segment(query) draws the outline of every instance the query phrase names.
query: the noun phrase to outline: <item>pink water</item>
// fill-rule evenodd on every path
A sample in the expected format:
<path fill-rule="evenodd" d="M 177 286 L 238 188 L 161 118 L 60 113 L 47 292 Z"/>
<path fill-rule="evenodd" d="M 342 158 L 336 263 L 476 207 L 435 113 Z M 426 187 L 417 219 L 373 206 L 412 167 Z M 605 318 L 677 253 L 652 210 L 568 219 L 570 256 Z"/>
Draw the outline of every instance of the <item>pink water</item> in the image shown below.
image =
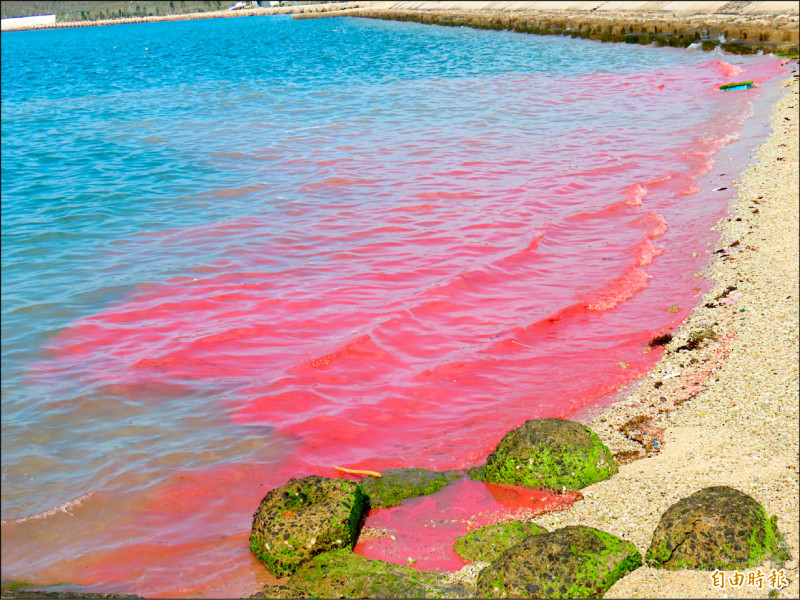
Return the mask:
<path fill-rule="evenodd" d="M 531 75 L 472 81 L 488 94 L 537 94 L 539 108 L 552 104 L 552 119 L 587 120 L 561 138 L 548 130 L 520 141 L 512 132 L 490 124 L 445 135 L 416 131 L 367 150 L 338 136 L 336 146 L 320 144 L 301 158 L 289 153 L 267 154 L 280 168 L 308 173 L 301 201 L 283 204 L 275 212 L 143 234 L 127 242 L 179 253 L 199 248 L 219 248 L 219 257 L 163 282 L 144 285 L 92 315 L 75 320 L 47 343 L 47 358 L 30 367 L 29 377 L 58 391 L 41 406 L 57 419 L 78 405 L 86 420 L 113 413 L 120 424 L 102 437 L 108 454 L 90 460 L 63 443 L 64 459 L 91 469 L 91 484 L 77 495 L 59 487 L 48 507 L 3 519 L 3 575 L 50 584 L 64 581 L 100 590 L 166 597 L 249 595 L 271 579 L 248 551 L 249 520 L 264 493 L 290 478 L 313 474 L 340 477 L 334 466 L 374 470 L 396 467 L 465 468 L 481 463 L 505 432 L 531 418 L 570 416 L 600 402 L 647 371 L 661 355 L 646 342 L 684 319 L 708 285 L 696 275 L 707 265 L 711 228 L 724 212 L 747 153 L 719 154 L 740 137 L 759 89 L 722 94 L 716 87 L 732 78 L 765 84 L 782 70 L 776 60 L 765 57 L 735 66 L 709 55 L 702 62 L 665 71 L 563 77 Z M 464 564 L 450 549 L 454 538 L 477 526 L 554 507 L 570 499 L 464 481 L 431 496 L 371 514 L 367 526 L 392 530 L 396 536 L 359 543 L 356 552 L 425 569 L 457 569 Z M 167 452 L 171 419 L 178 428 L 216 437 L 218 444 Z M 269 189 L 264 186 L 219 188 L 210 193 L 219 202 Z M 120 434 L 142 436 L 134 451 L 113 442 Z M 133 417 L 150 411 L 159 418 L 150 427 L 133 423 Z M 653 121 L 626 121 L 628 112 L 649 117 Z M 159 444 L 160 454 L 147 454 L 148 439 Z M 519 127 L 528 109 L 520 105 Z"/>

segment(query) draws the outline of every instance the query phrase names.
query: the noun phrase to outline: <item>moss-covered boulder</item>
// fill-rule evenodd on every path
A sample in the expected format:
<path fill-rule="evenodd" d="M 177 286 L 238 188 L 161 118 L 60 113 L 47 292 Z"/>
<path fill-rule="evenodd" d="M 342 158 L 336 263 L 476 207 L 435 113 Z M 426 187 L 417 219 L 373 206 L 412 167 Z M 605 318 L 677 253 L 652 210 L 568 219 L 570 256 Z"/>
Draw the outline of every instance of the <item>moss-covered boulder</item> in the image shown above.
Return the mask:
<path fill-rule="evenodd" d="M 727 570 L 750 568 L 761 564 L 766 558 L 787 559 L 786 550 L 776 524 L 777 518 L 768 519 L 764 507 L 752 497 L 730 487 L 718 486 L 703 489 L 669 507 L 660 520 L 645 558 L 649 565 L 664 569 Z"/>
<path fill-rule="evenodd" d="M 254 554 L 278 577 L 289 575 L 301 564 L 319 553 L 344 548 L 352 548 L 357 539 L 366 505 L 366 499 L 356 483 L 345 479 L 332 479 L 316 476 L 300 479 L 292 479 L 282 486 L 271 491 L 265 496 L 253 517 L 250 547 Z"/>
<path fill-rule="evenodd" d="M 266 586 L 260 591 L 248 597 L 250 599 L 262 600 L 269 599 L 301 599 L 316 598 L 316 596 L 311 595 L 306 592 L 291 587 L 278 585 L 271 586 Z"/>
<path fill-rule="evenodd" d="M 572 526 L 532 536 L 507 550 L 497 559 L 480 573 L 477 583 L 477 596 L 484 598 L 600 598 L 619 579 L 641 565 L 642 557 L 634 545 L 608 533 L 590 527 Z"/>
<path fill-rule="evenodd" d="M 403 468 L 399 469 L 388 469 L 382 472 L 382 477 L 367 476 L 362 479 L 360 483 L 363 492 L 368 496 L 370 505 L 374 507 L 389 507 L 398 505 L 407 498 L 429 495 L 438 491 L 452 481 L 462 477 L 463 473 L 459 471 L 435 471 L 419 468 Z"/>
<path fill-rule="evenodd" d="M 618 467 L 610 451 L 589 427 L 572 421 L 551 418 L 531 420 L 506 434 L 488 458 L 484 466 L 470 469 L 469 474 L 471 478 L 488 482 L 550 490 L 558 492 L 574 491 L 596 482 L 606 479 L 618 471 Z"/>
<path fill-rule="evenodd" d="M 454 548 L 455 552 L 464 559 L 474 562 L 492 562 L 506 550 L 522 541 L 529 536 L 548 532 L 545 528 L 530 522 L 513 521 L 484 527 L 471 532 L 457 539 Z"/>
<path fill-rule="evenodd" d="M 291 586 L 301 590 L 313 597 L 325 598 L 467 598 L 467 591 L 463 586 L 449 583 L 446 576 L 436 573 L 418 571 L 410 567 L 368 559 L 348 551 L 336 551 L 319 555 L 299 568 L 291 580 Z"/>

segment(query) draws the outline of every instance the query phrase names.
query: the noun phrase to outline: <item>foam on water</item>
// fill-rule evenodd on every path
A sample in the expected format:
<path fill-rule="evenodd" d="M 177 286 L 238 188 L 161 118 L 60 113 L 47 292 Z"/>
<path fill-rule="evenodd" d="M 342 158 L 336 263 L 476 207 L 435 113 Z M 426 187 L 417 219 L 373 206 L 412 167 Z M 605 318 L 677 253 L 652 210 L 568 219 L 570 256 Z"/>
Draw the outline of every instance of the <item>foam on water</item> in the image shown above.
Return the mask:
<path fill-rule="evenodd" d="M 766 108 L 781 65 L 776 57 L 740 57 L 513 34 L 342 19 L 300 21 L 263 17 L 4 34 L 2 49 L 3 471 L 3 576 L 47 583 L 60 581 L 149 596 L 246 596 L 270 579 L 246 544 L 251 515 L 266 491 L 294 477 L 312 474 L 340 477 L 333 465 L 374 470 L 393 467 L 464 468 L 481 463 L 506 431 L 533 417 L 569 417 L 601 402 L 648 370 L 660 356 L 646 342 L 682 320 L 707 286 L 700 277 L 714 225 L 730 201 L 747 154 L 766 132 L 748 119 Z M 402 563 L 413 553 L 420 568 L 457 569 L 461 564 L 448 545 L 469 527 L 546 509 L 569 499 L 463 481 L 434 496 L 370 515 L 368 525 L 396 530 L 395 539 L 359 544 L 357 552 Z M 755 88 L 723 95 L 717 88 L 732 77 L 755 80 Z M 418 525 L 427 518 L 442 524 L 435 536 Z"/>

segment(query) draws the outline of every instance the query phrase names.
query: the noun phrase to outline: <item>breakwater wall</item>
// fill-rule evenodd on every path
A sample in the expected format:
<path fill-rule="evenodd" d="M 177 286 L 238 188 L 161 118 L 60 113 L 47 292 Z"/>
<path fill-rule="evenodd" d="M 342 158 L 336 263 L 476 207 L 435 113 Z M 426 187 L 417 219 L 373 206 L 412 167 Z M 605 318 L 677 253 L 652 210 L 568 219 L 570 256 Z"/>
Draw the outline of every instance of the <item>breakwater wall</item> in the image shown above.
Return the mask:
<path fill-rule="evenodd" d="M 346 12 L 353 16 L 485 29 L 506 30 L 543 35 L 566 35 L 605 42 L 619 42 L 681 47 L 699 43 L 706 51 L 719 47 L 731 53 L 750 54 L 761 52 L 797 56 L 800 39 L 797 2 L 694 2 L 678 3 L 656 2 L 571 2 L 387 2 Z M 681 12 L 664 11 L 668 6 L 684 5 Z M 557 10 L 555 5 L 568 6 Z M 752 5 L 764 5 L 762 10 Z M 691 5 L 696 5 L 696 10 L 690 10 Z"/>

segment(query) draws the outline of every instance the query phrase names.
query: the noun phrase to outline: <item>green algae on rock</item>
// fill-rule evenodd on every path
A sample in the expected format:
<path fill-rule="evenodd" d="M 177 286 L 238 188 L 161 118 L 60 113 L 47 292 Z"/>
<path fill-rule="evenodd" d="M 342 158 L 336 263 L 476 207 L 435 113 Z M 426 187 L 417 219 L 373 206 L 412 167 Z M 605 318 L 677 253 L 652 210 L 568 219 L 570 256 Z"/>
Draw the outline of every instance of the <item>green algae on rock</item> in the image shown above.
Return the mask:
<path fill-rule="evenodd" d="M 477 585 L 478 598 L 599 598 L 621 577 L 641 566 L 642 557 L 634 545 L 608 533 L 587 526 L 570 526 L 550 532 L 531 536 L 507 550 L 479 574 Z"/>
<path fill-rule="evenodd" d="M 254 554 L 278 577 L 291 574 L 303 563 L 319 553 L 345 548 L 352 548 L 357 539 L 366 505 L 366 499 L 356 483 L 345 479 L 332 479 L 316 476 L 300 479 L 291 479 L 284 485 L 271 491 L 265 496 L 253 517 L 250 547 Z"/>
<path fill-rule="evenodd" d="M 529 421 L 506 434 L 488 458 L 485 466 L 469 469 L 470 478 L 493 483 L 522 486 L 532 488 L 552 490 L 558 492 L 575 491 L 594 483 L 608 478 L 619 470 L 610 451 L 590 428 L 578 423 L 561 419 L 548 418 Z"/>
<path fill-rule="evenodd" d="M 459 471 L 435 471 L 419 468 L 386 469 L 380 478 L 369 476 L 363 478 L 360 483 L 363 492 L 368 496 L 370 505 L 374 507 L 385 507 L 398 506 L 404 499 L 432 494 L 443 488 L 451 481 L 462 478 L 463 473 Z"/>
<path fill-rule="evenodd" d="M 764 507 L 752 497 L 726 485 L 706 488 L 678 501 L 665 511 L 654 533 L 651 544 L 646 554 L 646 562 L 651 566 L 665 569 L 726 570 L 748 568 L 760 565 L 766 558 L 789 559 L 777 528 L 776 518 L 768 519 Z"/>
<path fill-rule="evenodd" d="M 460 585 L 449 583 L 446 576 L 436 573 L 418 571 L 410 567 L 369 559 L 345 550 L 322 553 L 300 567 L 290 581 L 290 585 L 313 597 L 324 598 L 464 598 L 468 596 L 466 588 Z"/>
<path fill-rule="evenodd" d="M 454 546 L 455 552 L 464 559 L 474 562 L 490 562 L 494 560 L 510 547 L 519 543 L 529 536 L 548 532 L 545 528 L 530 522 L 513 521 L 480 528 L 457 539 Z"/>
<path fill-rule="evenodd" d="M 5 598 L 73 599 L 140 599 L 143 597 L 136 595 L 76 591 L 76 586 L 55 585 L 51 586 L 45 586 L 51 589 L 45 590 L 36 589 L 36 585 L 23 581 L 9 581 L 3 580 L 0 584 L 0 597 Z M 60 591 L 59 588 L 65 588 Z"/>
<path fill-rule="evenodd" d="M 265 599 L 301 599 L 316 598 L 316 596 L 308 594 L 308 593 L 298 589 L 286 586 L 278 585 L 268 585 L 258 592 L 255 593 L 248 597 L 248 599 L 264 600 Z"/>

